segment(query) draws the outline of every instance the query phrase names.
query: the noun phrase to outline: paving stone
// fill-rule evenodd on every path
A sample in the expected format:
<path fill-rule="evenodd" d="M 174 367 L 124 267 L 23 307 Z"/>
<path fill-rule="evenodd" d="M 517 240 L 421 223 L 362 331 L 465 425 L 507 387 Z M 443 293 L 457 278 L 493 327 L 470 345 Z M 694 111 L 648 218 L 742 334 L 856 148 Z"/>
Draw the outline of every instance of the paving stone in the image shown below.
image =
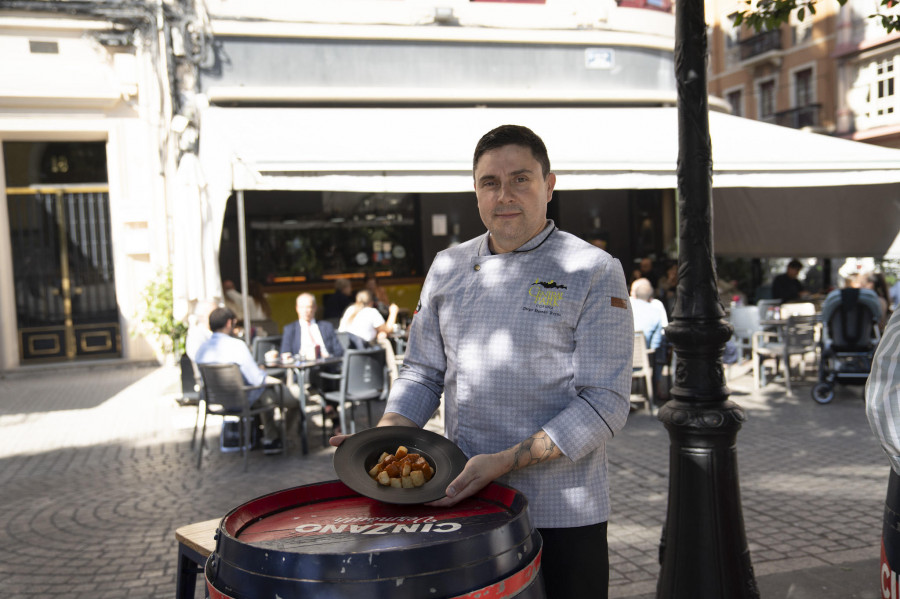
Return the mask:
<path fill-rule="evenodd" d="M 174 529 L 188 523 L 215 518 L 256 497 L 281 489 L 335 478 L 331 463 L 333 448 L 322 448 L 318 429 L 310 430 L 310 456 L 301 456 L 298 444 L 289 445 L 285 455 L 270 457 L 251 451 L 246 474 L 239 454 L 218 452 L 219 421 L 209 420 L 202 470 L 198 470 L 190 443 L 196 408 L 177 406 L 172 393 L 159 390 L 178 388 L 178 372 L 171 368 L 125 366 L 32 372 L 0 378 L 0 503 L 5 511 L 0 523 L 0 580 L 4 581 L 3 598 L 65 597 L 70 599 L 174 596 L 177 548 Z M 878 557 L 888 462 L 867 424 L 860 390 L 839 388 L 835 402 L 821 407 L 809 398 L 809 385 L 799 384 L 794 397 L 786 397 L 774 383 L 759 393 L 734 392 L 731 399 L 742 406 L 749 417 L 738 434 L 737 451 L 745 529 L 755 570 L 767 577 L 785 567 L 806 568 L 811 564 L 847 564 L 847 572 L 867 572 L 858 560 Z M 658 545 L 667 507 L 669 435 L 657 419 L 643 410 L 632 413 L 626 426 L 608 445 L 613 515 L 609 525 L 611 597 L 653 597 L 658 569 Z M 750 388 L 753 382 L 747 376 L 734 382 L 735 388 Z M 803 570 L 794 569 L 795 579 L 804 580 Z M 870 585 L 877 588 L 877 569 Z M 818 594 L 821 598 L 849 596 Z"/>

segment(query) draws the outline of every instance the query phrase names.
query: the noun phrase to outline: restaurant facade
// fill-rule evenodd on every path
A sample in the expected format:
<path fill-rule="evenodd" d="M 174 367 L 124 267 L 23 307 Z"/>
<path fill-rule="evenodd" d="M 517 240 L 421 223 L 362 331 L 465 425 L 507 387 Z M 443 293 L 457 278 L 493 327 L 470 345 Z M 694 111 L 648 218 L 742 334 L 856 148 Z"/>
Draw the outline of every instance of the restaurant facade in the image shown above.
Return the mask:
<path fill-rule="evenodd" d="M 546 141 L 558 183 L 549 212 L 560 228 L 605 246 L 628 269 L 643 256 L 659 261 L 676 254 L 675 171 L 678 158 L 673 55 L 674 17 L 662 6 L 639 2 L 548 0 L 544 3 L 370 0 L 294 4 L 216 0 L 205 3 L 171 2 L 137 13 L 60 19 L 57 13 L 14 12 L 0 31 L 0 43 L 15 60 L 3 62 L 0 92 L 0 123 L 5 181 L 0 223 L 0 345 L 3 371 L 38 362 L 104 358 L 139 360 L 154 357 L 157 348 L 140 333 L 141 292 L 158 271 L 172 265 L 176 315 L 186 318 L 203 299 L 221 300 L 223 279 L 244 290 L 255 280 L 266 289 L 276 323 L 291 321 L 296 292 L 329 293 L 336 278 L 350 278 L 358 289 L 366 276 L 376 276 L 395 302 L 411 310 L 435 253 L 483 232 L 473 194 L 471 155 L 479 136 L 500 123 L 531 126 Z M 730 256 L 871 255 L 890 252 L 899 227 L 897 152 L 730 117 L 723 102 L 711 98 L 712 120 L 716 248 Z M 836 208 L 843 219 L 817 223 L 818 236 L 789 227 L 799 215 L 821 215 Z M 75 66 L 85 64 L 93 79 L 76 76 Z M 843 206 L 848 196 L 861 203 L 854 209 Z M 863 226 L 866 236 L 847 233 Z"/>

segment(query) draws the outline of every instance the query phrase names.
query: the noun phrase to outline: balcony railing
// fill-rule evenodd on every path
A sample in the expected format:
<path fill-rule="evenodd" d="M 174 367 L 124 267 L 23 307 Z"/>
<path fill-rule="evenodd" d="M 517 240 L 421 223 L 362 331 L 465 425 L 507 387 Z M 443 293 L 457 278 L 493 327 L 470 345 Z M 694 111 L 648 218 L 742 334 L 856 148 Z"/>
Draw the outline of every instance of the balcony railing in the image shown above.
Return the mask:
<path fill-rule="evenodd" d="M 754 57 L 773 51 L 780 51 L 782 47 L 780 30 L 771 30 L 756 35 L 750 38 L 740 41 L 741 60 L 745 61 Z"/>
<path fill-rule="evenodd" d="M 784 111 L 776 112 L 774 116 L 774 123 L 779 125 L 798 129 L 806 127 L 817 127 L 821 126 L 821 104 L 810 104 L 805 106 L 797 107 Z"/>

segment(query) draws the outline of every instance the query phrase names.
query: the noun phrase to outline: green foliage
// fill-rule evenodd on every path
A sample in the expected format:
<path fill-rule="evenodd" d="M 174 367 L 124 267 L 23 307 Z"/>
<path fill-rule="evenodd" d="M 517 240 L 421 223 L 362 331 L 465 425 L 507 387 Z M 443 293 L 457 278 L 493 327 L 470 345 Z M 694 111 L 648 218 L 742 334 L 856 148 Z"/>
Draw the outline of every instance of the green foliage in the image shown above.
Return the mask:
<path fill-rule="evenodd" d="M 734 25 L 737 27 L 743 24 L 757 31 L 777 29 L 781 24 L 789 22 L 791 14 L 796 11 L 798 20 L 803 21 L 807 16 L 811 17 L 816 14 L 816 6 L 817 0 L 757 0 L 754 9 L 753 0 L 743 0 L 748 7 L 744 10 L 740 10 L 735 13 Z M 868 16 L 879 21 L 887 33 L 900 30 L 900 14 L 885 14 L 877 13 Z M 896 4 L 896 0 L 880 0 L 880 6 L 886 9 L 892 8 Z M 848 0 L 836 0 L 842 7 Z"/>
<path fill-rule="evenodd" d="M 172 274 L 171 267 L 159 272 L 156 278 L 150 281 L 141 294 L 143 313 L 139 315 L 144 333 L 151 335 L 156 339 L 165 353 L 171 353 L 178 357 L 183 353 L 187 327 L 185 323 L 175 319 L 173 315 L 174 300 Z"/>

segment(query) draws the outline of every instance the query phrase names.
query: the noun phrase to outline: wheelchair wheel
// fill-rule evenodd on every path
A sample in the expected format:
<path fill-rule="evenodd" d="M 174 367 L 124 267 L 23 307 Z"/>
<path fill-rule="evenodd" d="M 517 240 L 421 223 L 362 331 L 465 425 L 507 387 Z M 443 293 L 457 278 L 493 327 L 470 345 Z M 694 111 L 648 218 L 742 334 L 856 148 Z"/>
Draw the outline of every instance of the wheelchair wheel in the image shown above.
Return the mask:
<path fill-rule="evenodd" d="M 834 387 L 826 383 L 818 383 L 812 388 L 811 393 L 812 396 L 815 401 L 820 404 L 827 404 L 831 402 L 835 395 Z"/>

